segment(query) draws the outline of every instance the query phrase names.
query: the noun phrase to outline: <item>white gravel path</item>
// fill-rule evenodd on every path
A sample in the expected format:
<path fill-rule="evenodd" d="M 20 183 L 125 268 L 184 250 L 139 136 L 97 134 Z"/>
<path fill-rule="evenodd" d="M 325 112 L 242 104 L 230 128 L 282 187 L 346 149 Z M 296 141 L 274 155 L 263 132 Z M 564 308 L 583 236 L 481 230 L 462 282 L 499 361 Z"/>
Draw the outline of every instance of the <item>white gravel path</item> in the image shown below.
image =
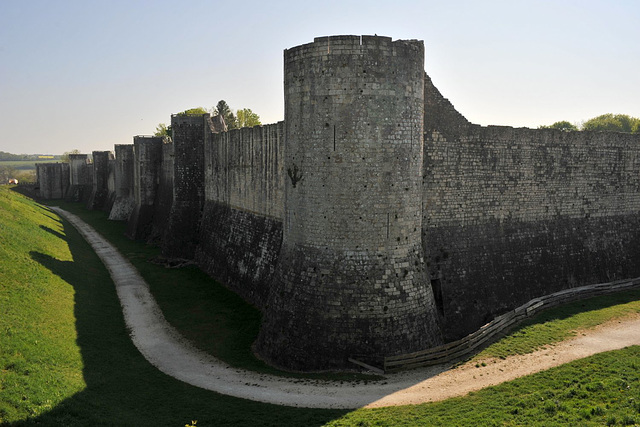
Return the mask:
<path fill-rule="evenodd" d="M 268 403 L 291 406 L 319 408 L 348 408 L 392 406 L 442 400 L 543 370 L 603 351 L 618 349 L 631 345 L 640 345 L 640 315 L 621 321 L 612 322 L 593 330 L 585 331 L 576 338 L 528 355 L 510 357 L 505 360 L 493 360 L 484 367 L 477 368 L 469 363 L 451 370 L 449 366 L 440 366 L 387 375 L 383 381 L 347 383 L 277 377 L 234 368 L 195 348 L 183 338 L 165 319 L 149 290 L 148 286 L 133 266 L 111 244 L 75 215 L 56 207 L 50 208 L 68 220 L 92 246 L 111 274 L 133 342 L 146 359 L 164 373 L 192 385 L 227 395 Z"/>

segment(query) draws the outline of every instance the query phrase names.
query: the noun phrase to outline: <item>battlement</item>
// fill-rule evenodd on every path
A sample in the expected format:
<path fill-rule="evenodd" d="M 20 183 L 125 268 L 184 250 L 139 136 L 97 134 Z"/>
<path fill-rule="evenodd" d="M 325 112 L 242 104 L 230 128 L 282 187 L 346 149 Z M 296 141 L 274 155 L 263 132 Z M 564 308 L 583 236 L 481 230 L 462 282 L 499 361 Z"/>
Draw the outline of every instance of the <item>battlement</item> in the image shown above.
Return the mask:
<path fill-rule="evenodd" d="M 351 52 L 359 52 L 375 50 L 382 52 L 388 52 L 393 56 L 399 54 L 404 54 L 412 52 L 417 55 L 423 54 L 424 48 L 424 42 L 417 40 L 393 40 L 389 37 L 364 35 L 360 36 L 352 35 L 334 36 L 316 37 L 313 42 L 284 50 L 285 63 L 296 60 L 300 57 L 311 56 L 318 56 L 323 57 L 329 55 L 338 55 Z M 399 53 L 405 50 L 407 53 Z"/>

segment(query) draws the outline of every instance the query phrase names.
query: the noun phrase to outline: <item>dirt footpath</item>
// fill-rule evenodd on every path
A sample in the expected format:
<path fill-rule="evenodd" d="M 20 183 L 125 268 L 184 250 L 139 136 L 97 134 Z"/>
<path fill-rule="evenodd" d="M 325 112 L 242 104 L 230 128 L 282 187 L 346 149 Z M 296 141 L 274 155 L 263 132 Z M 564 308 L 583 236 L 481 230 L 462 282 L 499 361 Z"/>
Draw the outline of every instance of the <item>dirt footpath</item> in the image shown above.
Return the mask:
<path fill-rule="evenodd" d="M 640 314 L 605 324 L 595 329 L 580 332 L 577 337 L 531 354 L 485 361 L 487 365 L 476 368 L 476 362 L 454 367 L 440 366 L 387 375 L 384 380 L 368 383 L 361 382 L 349 383 L 285 378 L 236 369 L 196 349 L 182 338 L 166 321 L 144 281 L 133 266 L 107 241 L 76 216 L 53 206 L 51 209 L 68 220 L 92 246 L 111 274 L 123 309 L 123 314 L 134 344 L 149 362 L 166 374 L 192 385 L 231 396 L 280 405 L 321 408 L 341 408 L 376 407 L 413 404 L 442 400 L 494 385 L 601 352 L 623 348 L 632 345 L 640 345 Z"/>

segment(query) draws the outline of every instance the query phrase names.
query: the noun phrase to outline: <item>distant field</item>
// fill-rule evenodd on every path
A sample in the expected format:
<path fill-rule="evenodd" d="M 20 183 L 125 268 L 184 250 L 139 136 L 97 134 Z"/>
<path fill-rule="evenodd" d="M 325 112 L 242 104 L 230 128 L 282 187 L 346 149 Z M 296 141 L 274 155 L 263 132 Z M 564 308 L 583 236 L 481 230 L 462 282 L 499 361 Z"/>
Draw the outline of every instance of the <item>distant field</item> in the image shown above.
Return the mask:
<path fill-rule="evenodd" d="M 12 167 L 18 170 L 36 170 L 36 164 L 47 163 L 53 163 L 60 162 L 60 160 L 50 159 L 46 159 L 44 160 L 36 160 L 14 161 L 0 161 L 0 167 L 5 166 Z"/>

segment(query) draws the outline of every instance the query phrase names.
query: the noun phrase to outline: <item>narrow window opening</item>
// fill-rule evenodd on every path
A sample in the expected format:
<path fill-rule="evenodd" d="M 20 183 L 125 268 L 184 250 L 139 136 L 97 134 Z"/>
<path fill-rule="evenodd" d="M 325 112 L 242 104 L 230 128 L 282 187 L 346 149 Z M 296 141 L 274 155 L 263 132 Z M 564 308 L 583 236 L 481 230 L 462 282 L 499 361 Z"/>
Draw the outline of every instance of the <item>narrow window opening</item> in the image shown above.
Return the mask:
<path fill-rule="evenodd" d="M 442 292 L 441 282 L 440 278 L 430 280 L 432 289 L 437 310 L 441 316 L 444 316 L 444 312 Z"/>
<path fill-rule="evenodd" d="M 387 239 L 389 238 L 390 234 L 390 215 L 388 212 L 387 217 L 387 231 L 386 235 Z"/>
<path fill-rule="evenodd" d="M 333 129 L 333 149 L 335 152 L 336 148 L 336 127 L 334 124 Z"/>

